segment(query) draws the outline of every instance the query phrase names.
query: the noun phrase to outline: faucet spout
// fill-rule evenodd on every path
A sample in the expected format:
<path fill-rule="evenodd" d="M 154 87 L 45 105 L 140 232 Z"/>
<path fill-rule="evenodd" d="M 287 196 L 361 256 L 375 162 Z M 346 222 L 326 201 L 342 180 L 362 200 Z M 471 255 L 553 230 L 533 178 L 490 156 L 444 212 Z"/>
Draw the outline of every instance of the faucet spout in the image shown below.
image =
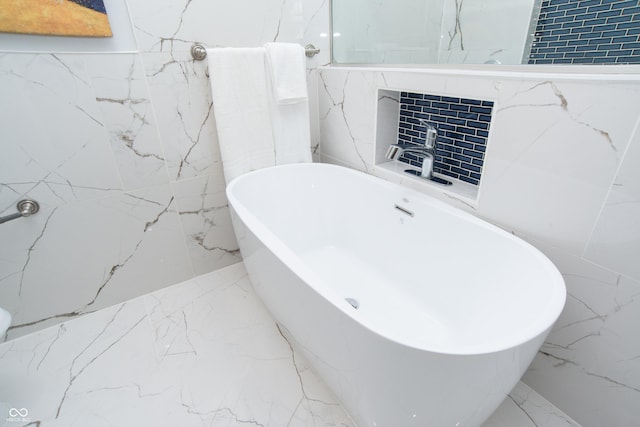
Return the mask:
<path fill-rule="evenodd" d="M 423 156 L 422 166 L 420 172 L 420 176 L 429 179 L 431 179 L 433 175 L 433 168 L 437 154 L 436 144 L 437 140 L 438 132 L 436 127 L 424 119 L 418 119 L 421 125 L 426 128 L 426 136 L 424 145 L 410 144 L 406 143 L 392 144 L 387 151 L 386 156 L 389 160 L 398 160 L 403 154 L 408 153 L 415 154 Z"/>
<path fill-rule="evenodd" d="M 420 176 L 427 178 L 431 178 L 433 170 L 433 164 L 435 161 L 436 154 L 435 145 L 433 147 L 421 146 L 410 144 L 392 144 L 388 150 L 386 156 L 390 160 L 397 160 L 405 153 L 421 155 L 424 159 L 420 173 Z"/>

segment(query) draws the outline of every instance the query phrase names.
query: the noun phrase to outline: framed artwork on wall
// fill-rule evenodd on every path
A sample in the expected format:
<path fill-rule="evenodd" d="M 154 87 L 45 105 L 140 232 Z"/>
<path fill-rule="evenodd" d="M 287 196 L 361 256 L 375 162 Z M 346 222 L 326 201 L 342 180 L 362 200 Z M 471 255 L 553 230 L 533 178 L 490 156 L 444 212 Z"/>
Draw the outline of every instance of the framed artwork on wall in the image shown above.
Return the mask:
<path fill-rule="evenodd" d="M 101 37 L 113 37 L 103 0 L 0 0 L 0 32 L 62 36 Z"/>

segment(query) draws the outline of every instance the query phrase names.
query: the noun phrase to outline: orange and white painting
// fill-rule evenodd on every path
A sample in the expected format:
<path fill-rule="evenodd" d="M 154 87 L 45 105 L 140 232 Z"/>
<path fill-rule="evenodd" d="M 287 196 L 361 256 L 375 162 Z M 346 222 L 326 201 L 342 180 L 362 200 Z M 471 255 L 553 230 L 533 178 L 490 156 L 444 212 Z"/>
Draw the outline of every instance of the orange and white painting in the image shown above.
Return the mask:
<path fill-rule="evenodd" d="M 0 32 L 47 35 L 101 37 L 111 37 L 112 34 L 103 0 L 0 0 Z"/>

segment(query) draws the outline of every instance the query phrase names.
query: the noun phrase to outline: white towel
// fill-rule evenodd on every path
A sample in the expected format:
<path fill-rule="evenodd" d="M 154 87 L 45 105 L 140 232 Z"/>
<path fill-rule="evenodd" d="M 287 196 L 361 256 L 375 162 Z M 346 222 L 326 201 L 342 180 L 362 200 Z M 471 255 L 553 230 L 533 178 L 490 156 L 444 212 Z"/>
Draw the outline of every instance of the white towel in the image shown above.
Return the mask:
<path fill-rule="evenodd" d="M 269 107 L 271 96 L 268 92 L 267 80 L 265 74 L 265 48 L 218 48 L 208 50 L 209 70 L 213 103 L 225 179 L 227 183 L 234 178 L 250 171 L 275 165 L 275 146 L 271 124 Z"/>
<path fill-rule="evenodd" d="M 303 47 L 298 44 L 290 43 L 266 43 L 265 46 L 267 57 L 267 62 L 271 77 L 274 92 L 277 103 L 281 105 L 286 104 L 293 104 L 306 101 L 308 100 L 306 77 L 306 71 L 305 52 Z"/>
<path fill-rule="evenodd" d="M 275 148 L 276 164 L 303 163 L 312 162 L 310 143 L 310 121 L 304 49 L 300 45 L 288 43 L 268 43 L 264 45 L 266 50 L 270 100 L 270 107 Z"/>

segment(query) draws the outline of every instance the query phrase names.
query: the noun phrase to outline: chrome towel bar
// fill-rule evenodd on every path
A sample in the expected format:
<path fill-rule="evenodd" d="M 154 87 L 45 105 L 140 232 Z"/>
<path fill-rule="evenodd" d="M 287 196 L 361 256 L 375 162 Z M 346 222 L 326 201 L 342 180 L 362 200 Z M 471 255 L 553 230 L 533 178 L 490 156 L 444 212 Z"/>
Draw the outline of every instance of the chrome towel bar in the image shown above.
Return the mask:
<path fill-rule="evenodd" d="M 26 199 L 18 202 L 17 206 L 18 212 L 0 218 L 0 224 L 15 219 L 23 217 L 27 217 L 34 214 L 38 212 L 39 208 L 39 204 L 35 201 Z"/>
<path fill-rule="evenodd" d="M 200 44 L 194 44 L 191 48 L 191 54 L 194 60 L 200 61 L 205 59 L 207 55 L 206 49 L 204 45 Z M 307 44 L 305 47 L 305 55 L 310 58 L 320 53 L 320 49 L 316 48 L 313 44 Z"/>

